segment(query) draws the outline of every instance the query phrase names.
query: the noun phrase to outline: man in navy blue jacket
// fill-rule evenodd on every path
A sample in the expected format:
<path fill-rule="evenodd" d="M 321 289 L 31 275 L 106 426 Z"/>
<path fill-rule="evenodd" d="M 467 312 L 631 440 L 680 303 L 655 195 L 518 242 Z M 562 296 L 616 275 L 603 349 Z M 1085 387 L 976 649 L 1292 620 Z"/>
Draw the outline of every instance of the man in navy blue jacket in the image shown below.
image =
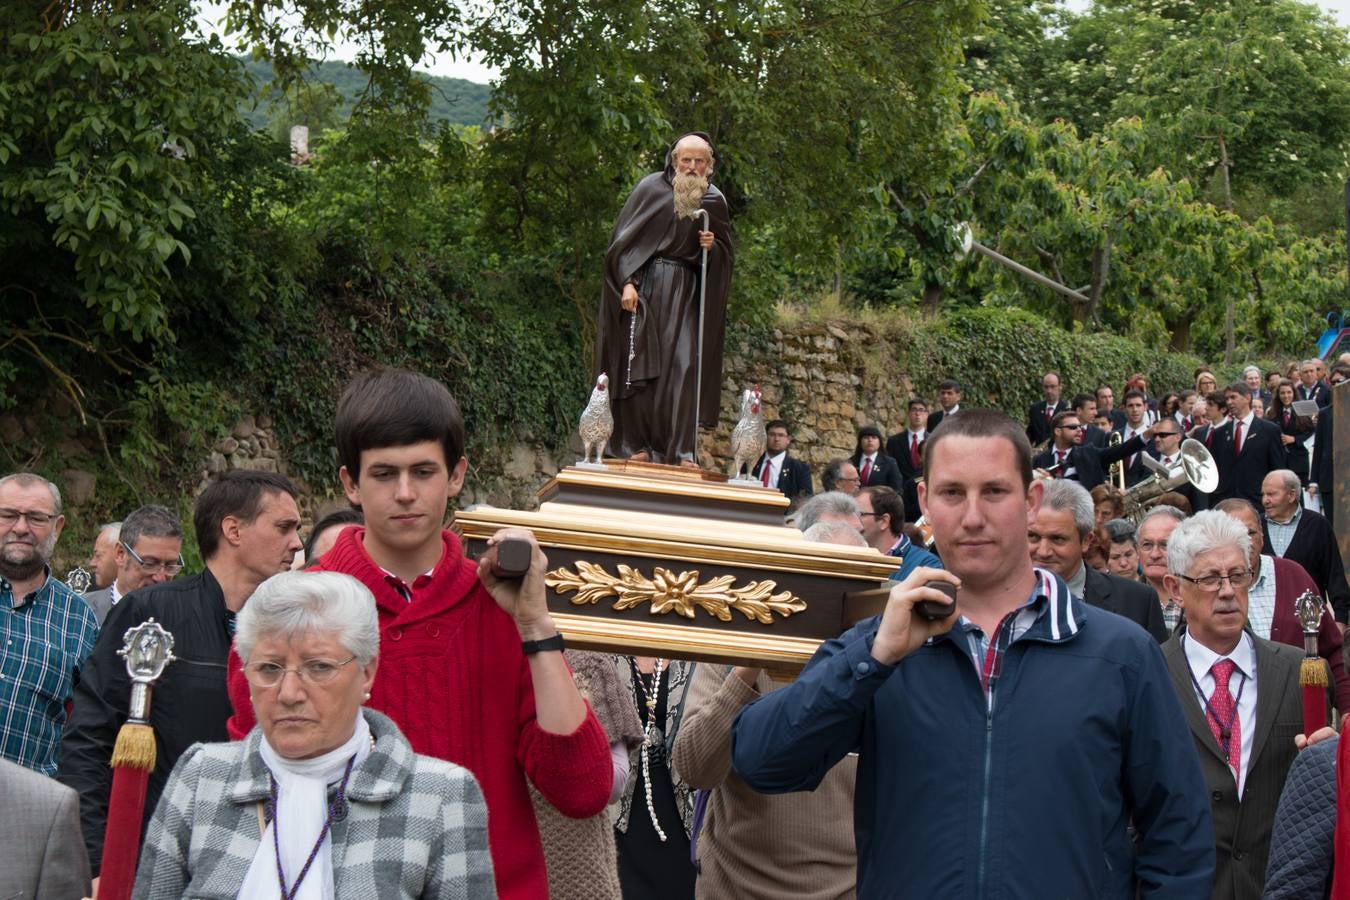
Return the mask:
<path fill-rule="evenodd" d="M 1148 634 L 1127 620 L 1074 599 L 1061 578 L 1032 566 L 1027 550 L 1027 523 L 1039 508 L 1043 487 L 1031 477 L 1030 446 L 1022 428 L 1000 412 L 966 409 L 930 437 L 920 498 L 949 570 L 919 569 L 893 587 L 884 613 L 825 643 L 792 686 L 759 699 L 740 712 L 733 730 L 732 764 L 749 786 L 769 794 L 812 789 L 846 753 L 859 753 L 855 811 L 859 898 L 977 897 L 1209 898 L 1214 869 L 1214 834 L 1205 784 L 1161 651 Z M 915 610 L 915 603 L 947 599 L 930 581 L 957 586 L 956 613 L 932 621 Z"/>

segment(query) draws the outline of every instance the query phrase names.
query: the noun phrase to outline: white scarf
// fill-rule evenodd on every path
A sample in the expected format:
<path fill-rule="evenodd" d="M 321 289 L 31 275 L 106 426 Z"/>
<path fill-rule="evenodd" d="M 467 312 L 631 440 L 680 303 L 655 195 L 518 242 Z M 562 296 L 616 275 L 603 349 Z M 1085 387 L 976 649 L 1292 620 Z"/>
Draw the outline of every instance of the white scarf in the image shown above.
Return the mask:
<path fill-rule="evenodd" d="M 327 787 L 341 780 L 349 760 L 354 756 L 353 770 L 370 754 L 371 730 L 358 710 L 354 733 L 348 741 L 336 749 L 312 759 L 294 760 L 283 758 L 271 747 L 265 736 L 260 737 L 259 753 L 277 784 L 277 809 L 272 822 L 268 824 L 237 897 L 241 900 L 279 900 L 281 892 L 277 871 L 276 846 L 273 835 L 277 820 L 283 824 L 278 836 L 281 860 L 289 891 L 309 857 L 327 816 Z M 335 900 L 330 831 L 296 895 L 297 900 Z"/>

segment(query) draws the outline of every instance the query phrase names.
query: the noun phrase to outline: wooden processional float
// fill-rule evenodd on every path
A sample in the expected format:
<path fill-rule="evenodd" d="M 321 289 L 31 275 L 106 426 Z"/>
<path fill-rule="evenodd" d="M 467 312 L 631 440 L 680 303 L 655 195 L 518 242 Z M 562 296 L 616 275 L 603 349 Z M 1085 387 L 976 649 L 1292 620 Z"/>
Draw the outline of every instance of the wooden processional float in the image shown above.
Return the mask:
<path fill-rule="evenodd" d="M 537 511 L 519 511 L 479 505 L 456 513 L 452 524 L 473 557 L 484 552 L 487 539 L 504 526 L 530 528 L 548 556 L 546 583 L 549 609 L 570 648 L 759 666 L 784 674 L 799 672 L 823 641 L 837 636 L 861 619 L 881 613 L 887 594 L 886 583 L 901 561 L 870 548 L 808 542 L 796 528 L 783 524 L 788 498 L 754 479 L 736 478 L 703 469 L 620 460 L 591 461 L 608 440 L 608 407 L 603 374 L 581 423 L 587 459 L 562 470 L 540 490 Z M 747 390 L 732 443 L 735 471 L 746 461 L 752 466 L 765 446 L 758 390 Z"/>

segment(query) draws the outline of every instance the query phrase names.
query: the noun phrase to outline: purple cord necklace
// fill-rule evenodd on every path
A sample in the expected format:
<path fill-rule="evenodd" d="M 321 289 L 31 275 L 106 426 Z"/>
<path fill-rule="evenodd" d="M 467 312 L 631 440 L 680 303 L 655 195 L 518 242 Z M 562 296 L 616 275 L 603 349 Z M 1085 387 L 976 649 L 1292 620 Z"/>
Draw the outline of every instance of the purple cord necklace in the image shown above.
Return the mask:
<path fill-rule="evenodd" d="M 301 884 L 312 866 L 334 822 L 339 822 L 346 818 L 347 804 L 345 800 L 345 792 L 356 758 L 355 753 L 346 765 L 343 777 L 332 800 L 328 805 L 327 816 L 318 838 L 293 886 L 288 890 L 282 864 L 279 844 L 278 799 L 278 784 L 269 770 L 269 804 L 271 808 L 274 841 L 274 850 L 282 900 L 294 900 Z"/>

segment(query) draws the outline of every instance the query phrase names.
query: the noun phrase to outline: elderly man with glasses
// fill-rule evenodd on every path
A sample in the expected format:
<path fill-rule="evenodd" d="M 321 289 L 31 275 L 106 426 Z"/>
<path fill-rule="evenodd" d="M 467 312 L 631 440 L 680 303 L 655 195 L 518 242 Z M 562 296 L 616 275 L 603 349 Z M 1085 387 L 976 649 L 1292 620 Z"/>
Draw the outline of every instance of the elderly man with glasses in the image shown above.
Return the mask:
<path fill-rule="evenodd" d="M 161 506 L 148 505 L 135 510 L 122 524 L 118 542 L 115 549 L 116 573 L 113 583 L 103 589 L 81 595 L 93 610 L 101 626 L 109 612 L 126 594 L 151 584 L 160 584 L 173 578 L 182 570 L 182 530 L 178 520 L 169 510 Z"/>
<path fill-rule="evenodd" d="M 5 639 L 0 642 L 0 757 L 49 776 L 56 773 L 62 729 L 66 720 L 66 707 L 98 635 L 99 625 L 93 613 L 77 595 L 52 575 L 49 561 L 64 525 L 59 488 L 40 476 L 19 472 L 0 479 L 0 635 Z"/>
<path fill-rule="evenodd" d="M 1247 627 L 1248 591 L 1255 577 L 1251 567 L 1251 539 L 1244 525 L 1222 511 L 1202 511 L 1176 527 L 1168 539 L 1166 589 L 1185 611 L 1186 627 L 1162 647 L 1175 689 L 1180 699 L 1208 787 L 1217 845 L 1213 897 L 1261 897 L 1265 877 L 1274 815 L 1296 748 L 1293 737 L 1303 730 L 1299 669 L 1303 653 L 1297 649 L 1254 636 Z"/>

